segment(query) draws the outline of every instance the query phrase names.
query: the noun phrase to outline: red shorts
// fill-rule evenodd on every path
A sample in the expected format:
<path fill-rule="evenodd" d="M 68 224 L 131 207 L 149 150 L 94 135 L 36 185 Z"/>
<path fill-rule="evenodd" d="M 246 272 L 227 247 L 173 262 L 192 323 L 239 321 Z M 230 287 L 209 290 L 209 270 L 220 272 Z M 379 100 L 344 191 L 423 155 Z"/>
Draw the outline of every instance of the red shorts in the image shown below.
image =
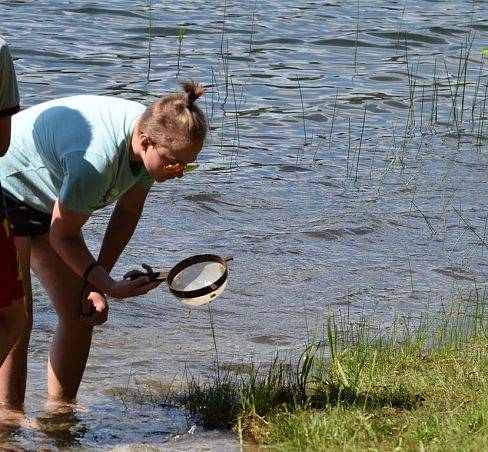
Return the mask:
<path fill-rule="evenodd" d="M 22 274 L 19 255 L 14 242 L 14 237 L 10 223 L 6 217 L 0 220 L 0 308 L 5 308 L 10 306 L 12 301 L 23 297 Z"/>

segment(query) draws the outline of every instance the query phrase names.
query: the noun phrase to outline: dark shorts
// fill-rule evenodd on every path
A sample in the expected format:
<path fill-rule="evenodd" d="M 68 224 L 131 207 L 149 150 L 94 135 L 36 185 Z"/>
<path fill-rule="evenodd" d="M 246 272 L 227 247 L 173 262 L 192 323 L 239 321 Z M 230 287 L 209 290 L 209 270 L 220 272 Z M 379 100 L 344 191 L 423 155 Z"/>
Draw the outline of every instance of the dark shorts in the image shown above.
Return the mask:
<path fill-rule="evenodd" d="M 28 236 L 32 237 L 44 234 L 50 230 L 51 216 L 52 215 L 35 209 L 16 199 L 7 193 L 5 193 L 6 209 L 15 236 Z"/>

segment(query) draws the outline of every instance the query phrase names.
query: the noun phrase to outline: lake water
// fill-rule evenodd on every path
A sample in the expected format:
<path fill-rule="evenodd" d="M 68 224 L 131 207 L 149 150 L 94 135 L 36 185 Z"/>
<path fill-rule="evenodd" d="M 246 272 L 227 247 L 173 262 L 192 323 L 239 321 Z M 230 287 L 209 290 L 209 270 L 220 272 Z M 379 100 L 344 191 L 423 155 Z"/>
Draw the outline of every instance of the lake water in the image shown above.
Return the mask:
<path fill-rule="evenodd" d="M 211 124 L 211 133 L 198 162 L 200 168 L 181 179 L 153 187 L 138 229 L 113 273 L 119 275 L 143 262 L 167 270 L 184 257 L 205 251 L 233 257 L 227 291 L 212 305 L 220 363 L 228 367 L 247 362 L 269 363 L 275 351 L 300 350 L 305 341 L 307 326 L 324 317 L 329 306 L 332 313 L 348 311 L 353 320 L 365 313 L 387 324 L 394 314 L 416 318 L 450 303 L 451 297 L 487 282 L 488 172 L 486 94 L 488 77 L 481 51 L 488 43 L 488 1 L 282 1 L 214 2 L 194 1 L 171 3 L 143 1 L 0 1 L 0 34 L 11 44 L 24 108 L 55 98 L 82 93 L 112 95 L 148 103 L 192 77 L 207 86 L 203 102 Z M 39 426 L 12 429 L 0 435 L 0 447 L 50 450 L 75 447 L 112 448 L 133 444 L 154 444 L 169 450 L 238 450 L 238 441 L 230 434 L 191 429 L 195 421 L 175 406 L 137 401 L 185 381 L 185 370 L 200 379 L 212 374 L 215 357 L 208 309 L 188 311 L 163 287 L 141 298 L 111 303 L 110 320 L 96 329 L 92 351 L 75 407 L 59 412 L 45 412 L 46 358 L 56 319 L 46 296 L 35 280 L 35 325 L 32 337 L 26 413 Z M 84 230 L 90 248 L 96 252 L 110 214 L 110 208 L 97 212 Z"/>

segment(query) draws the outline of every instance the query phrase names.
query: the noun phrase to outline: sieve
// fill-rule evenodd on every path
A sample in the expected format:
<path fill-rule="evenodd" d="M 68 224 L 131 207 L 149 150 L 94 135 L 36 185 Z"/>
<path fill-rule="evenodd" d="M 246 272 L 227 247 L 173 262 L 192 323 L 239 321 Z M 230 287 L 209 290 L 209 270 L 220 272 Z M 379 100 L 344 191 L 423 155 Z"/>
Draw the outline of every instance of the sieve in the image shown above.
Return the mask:
<path fill-rule="evenodd" d="M 206 304 L 214 300 L 223 292 L 227 285 L 228 271 L 227 263 L 233 259 L 232 255 L 224 258 L 217 255 L 211 254 L 201 254 L 191 256 L 179 262 L 170 271 L 154 271 L 148 264 L 141 264 L 147 272 L 135 272 L 124 277 L 133 280 L 142 276 L 148 276 L 153 281 L 166 281 L 170 292 L 184 304 L 195 307 Z"/>

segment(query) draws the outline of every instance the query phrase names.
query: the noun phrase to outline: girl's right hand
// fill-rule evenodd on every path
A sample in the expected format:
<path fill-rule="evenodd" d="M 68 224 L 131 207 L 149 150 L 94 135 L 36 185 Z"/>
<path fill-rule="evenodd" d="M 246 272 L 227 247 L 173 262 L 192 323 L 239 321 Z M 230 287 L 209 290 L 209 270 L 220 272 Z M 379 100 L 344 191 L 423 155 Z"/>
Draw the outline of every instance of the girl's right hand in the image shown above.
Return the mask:
<path fill-rule="evenodd" d="M 114 298 L 120 299 L 133 297 L 143 295 L 160 285 L 162 281 L 151 281 L 149 277 L 145 276 L 142 276 L 133 280 L 124 280 L 114 281 L 113 283 L 106 292 L 107 295 Z"/>

